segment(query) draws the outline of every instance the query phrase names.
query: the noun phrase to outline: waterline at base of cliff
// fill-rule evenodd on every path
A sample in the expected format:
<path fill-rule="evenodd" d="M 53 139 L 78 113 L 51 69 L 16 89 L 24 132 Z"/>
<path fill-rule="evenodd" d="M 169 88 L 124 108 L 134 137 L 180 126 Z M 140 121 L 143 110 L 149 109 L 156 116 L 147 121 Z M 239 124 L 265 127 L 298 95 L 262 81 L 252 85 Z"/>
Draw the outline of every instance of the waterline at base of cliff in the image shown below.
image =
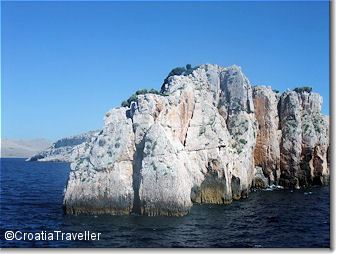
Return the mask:
<path fill-rule="evenodd" d="M 18 230 L 24 232 L 45 231 L 82 232 L 86 231 L 102 233 L 100 241 L 78 241 L 74 242 L 64 241 L 7 241 L 1 239 L 1 247 L 114 247 L 264 247 L 300 247 L 304 248 L 315 247 L 330 247 L 330 190 L 329 186 L 295 190 L 280 189 L 271 191 L 261 191 L 251 192 L 248 198 L 237 201 L 227 205 L 194 204 L 189 214 L 183 217 L 169 217 L 161 216 L 151 217 L 134 215 L 122 216 L 101 215 L 95 216 L 75 215 L 64 215 L 62 208 L 63 191 L 69 172 L 69 164 L 42 162 L 26 162 L 22 159 L 1 159 L 1 231 Z"/>

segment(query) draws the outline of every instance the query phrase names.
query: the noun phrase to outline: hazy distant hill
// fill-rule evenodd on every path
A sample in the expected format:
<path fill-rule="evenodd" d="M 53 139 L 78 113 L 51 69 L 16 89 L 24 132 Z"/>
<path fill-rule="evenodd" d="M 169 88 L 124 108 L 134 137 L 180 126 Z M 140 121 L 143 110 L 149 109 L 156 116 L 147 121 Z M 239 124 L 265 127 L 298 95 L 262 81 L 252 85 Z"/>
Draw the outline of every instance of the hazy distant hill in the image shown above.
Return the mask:
<path fill-rule="evenodd" d="M 26 158 L 31 156 L 47 148 L 51 145 L 51 142 L 45 139 L 20 140 L 16 140 L 4 139 L 2 140 L 1 141 L 1 156 L 2 158 L 11 157 Z"/>
<path fill-rule="evenodd" d="M 65 162 L 71 162 L 74 157 L 78 155 L 78 149 L 80 149 L 82 144 L 89 142 L 93 139 L 99 134 L 100 130 L 91 131 L 77 135 L 72 136 L 63 138 L 51 144 L 48 148 L 38 152 L 31 156 L 25 161 L 44 161 Z"/>

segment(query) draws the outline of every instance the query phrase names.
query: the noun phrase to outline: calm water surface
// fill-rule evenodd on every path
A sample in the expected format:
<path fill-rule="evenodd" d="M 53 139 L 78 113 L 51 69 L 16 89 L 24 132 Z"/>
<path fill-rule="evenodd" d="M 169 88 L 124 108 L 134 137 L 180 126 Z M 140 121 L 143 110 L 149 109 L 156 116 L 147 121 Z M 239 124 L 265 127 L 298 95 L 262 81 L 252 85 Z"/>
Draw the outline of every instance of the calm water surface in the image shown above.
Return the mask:
<path fill-rule="evenodd" d="M 309 190 L 291 191 L 280 190 L 274 191 L 259 191 L 251 193 L 249 198 L 244 200 L 235 202 L 230 205 L 194 205 L 189 215 L 184 217 L 105 216 L 68 216 L 63 214 L 62 207 L 62 199 L 64 187 L 68 178 L 69 164 L 64 163 L 26 162 L 22 159 L 1 159 L 1 247 L 329 247 L 330 243 L 329 196 L 329 187 L 313 188 Z M 64 232 L 78 232 L 89 231 L 102 233 L 99 241 L 6 241 L 3 234 L 8 230 L 26 232 L 36 232 L 60 230 Z"/>

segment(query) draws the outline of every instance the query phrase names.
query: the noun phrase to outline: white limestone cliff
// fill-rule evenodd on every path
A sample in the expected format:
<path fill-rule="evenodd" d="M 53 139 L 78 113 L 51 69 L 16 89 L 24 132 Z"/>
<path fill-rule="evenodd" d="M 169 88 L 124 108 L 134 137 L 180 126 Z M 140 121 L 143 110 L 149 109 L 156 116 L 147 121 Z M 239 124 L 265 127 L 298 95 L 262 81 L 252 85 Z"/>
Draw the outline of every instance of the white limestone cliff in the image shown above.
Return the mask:
<path fill-rule="evenodd" d="M 106 115 L 103 130 L 89 141 L 76 146 L 72 155 L 76 155 L 71 165 L 71 170 L 64 197 L 64 208 L 67 213 L 107 214 L 131 214 L 180 216 L 188 213 L 193 203 L 205 203 L 226 204 L 238 199 L 247 197 L 252 186 L 261 187 L 279 182 L 290 187 L 304 186 L 316 183 L 323 184 L 328 177 L 327 156 L 329 142 L 327 121 L 320 113 L 321 98 L 316 93 L 298 92 L 286 92 L 280 96 L 267 87 L 253 87 L 237 65 L 226 68 L 215 65 L 206 64 L 167 78 L 162 88 L 162 94 L 150 94 L 138 95 L 129 106 L 112 109 Z M 315 136 L 311 141 L 309 134 L 314 132 Z"/>

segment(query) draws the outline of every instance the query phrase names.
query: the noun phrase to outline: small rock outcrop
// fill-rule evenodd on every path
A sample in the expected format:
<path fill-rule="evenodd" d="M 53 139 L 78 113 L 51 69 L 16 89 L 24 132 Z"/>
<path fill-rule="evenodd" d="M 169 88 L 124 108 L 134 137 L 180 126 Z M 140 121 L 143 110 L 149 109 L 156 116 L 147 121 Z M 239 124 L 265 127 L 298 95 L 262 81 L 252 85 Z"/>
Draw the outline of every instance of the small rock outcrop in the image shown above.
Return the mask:
<path fill-rule="evenodd" d="M 26 161 L 42 161 L 63 162 L 72 162 L 77 155 L 77 146 L 81 144 L 86 142 L 90 142 L 94 136 L 98 135 L 99 131 L 91 131 L 86 133 L 78 135 L 65 138 L 58 140 L 52 144 L 49 148 L 38 153 L 37 154 L 26 159 Z"/>
<path fill-rule="evenodd" d="M 280 94 L 265 86 L 253 87 L 239 66 L 223 67 L 207 64 L 191 69 L 183 70 L 177 75 L 168 76 L 163 84 L 161 94 L 153 93 L 138 95 L 126 106 L 113 109 L 106 114 L 103 130 L 89 141 L 83 143 L 73 148 L 71 170 L 64 196 L 64 208 L 67 214 L 110 214 L 117 215 L 134 213 L 152 216 L 156 215 L 181 216 L 188 213 L 193 203 L 203 203 L 226 204 L 238 199 L 247 197 L 252 187 L 264 188 L 273 184 L 293 188 L 326 183 L 329 177 L 328 161 L 329 135 L 327 118 L 320 113 L 322 100 L 318 94 L 305 91 L 288 91 Z"/>

